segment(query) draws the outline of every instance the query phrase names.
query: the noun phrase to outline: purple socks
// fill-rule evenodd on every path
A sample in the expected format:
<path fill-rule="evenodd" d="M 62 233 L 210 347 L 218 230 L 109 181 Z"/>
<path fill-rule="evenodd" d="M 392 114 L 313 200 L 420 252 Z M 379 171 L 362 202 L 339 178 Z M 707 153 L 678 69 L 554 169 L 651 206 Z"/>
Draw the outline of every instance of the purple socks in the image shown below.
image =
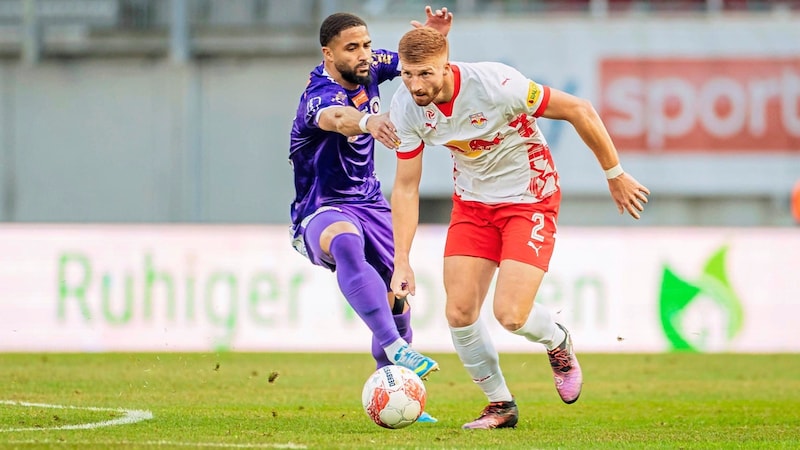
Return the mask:
<path fill-rule="evenodd" d="M 353 233 L 342 233 L 333 238 L 330 245 L 330 252 L 333 256 L 336 263 L 336 274 L 338 283 L 342 293 L 350 305 L 373 333 L 373 353 L 379 365 L 383 362 L 378 357 L 375 347 L 376 343 L 380 350 L 380 357 L 384 360 L 388 361 L 382 349 L 401 337 L 390 310 L 387 300 L 387 289 L 379 274 L 366 260 L 361 236 Z M 407 319 L 405 329 L 409 329 Z"/>
<path fill-rule="evenodd" d="M 407 343 L 411 344 L 412 340 L 412 329 L 410 325 L 410 309 L 404 313 L 393 315 L 395 324 L 400 335 Z M 394 363 L 388 359 L 382 347 L 373 334 L 372 343 L 372 354 L 377 364 L 376 368 L 380 368 Z"/>

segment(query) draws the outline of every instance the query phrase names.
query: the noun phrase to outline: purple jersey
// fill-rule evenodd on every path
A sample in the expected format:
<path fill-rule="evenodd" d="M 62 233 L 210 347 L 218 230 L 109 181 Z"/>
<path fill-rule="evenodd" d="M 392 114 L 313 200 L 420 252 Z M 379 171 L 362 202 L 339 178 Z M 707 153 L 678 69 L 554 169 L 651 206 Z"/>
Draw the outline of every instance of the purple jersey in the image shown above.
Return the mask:
<path fill-rule="evenodd" d="M 376 114 L 381 112 L 379 93 L 379 84 L 399 75 L 397 53 L 385 50 L 374 50 L 370 71 L 372 80 L 370 84 L 351 91 L 345 88 L 329 77 L 322 63 L 311 72 L 307 86 L 301 97 L 291 131 L 289 160 L 293 168 L 296 195 L 291 207 L 291 218 L 294 226 L 322 206 L 342 204 L 363 204 L 383 200 L 380 184 L 374 172 L 374 138 L 367 133 L 351 137 L 319 129 L 318 121 L 320 112 L 327 107 L 352 106 L 361 111 Z"/>

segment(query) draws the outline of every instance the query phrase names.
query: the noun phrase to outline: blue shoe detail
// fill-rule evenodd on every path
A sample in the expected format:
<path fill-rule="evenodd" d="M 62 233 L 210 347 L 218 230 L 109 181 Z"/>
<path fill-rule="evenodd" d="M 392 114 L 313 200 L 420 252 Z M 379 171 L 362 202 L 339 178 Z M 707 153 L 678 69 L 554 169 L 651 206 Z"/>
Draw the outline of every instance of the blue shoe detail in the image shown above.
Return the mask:
<path fill-rule="evenodd" d="M 424 423 L 437 423 L 439 419 L 437 419 L 426 412 L 423 411 L 419 418 L 418 417 L 417 422 Z"/>
<path fill-rule="evenodd" d="M 438 362 L 417 352 L 405 344 L 395 355 L 394 360 L 395 364 L 410 369 L 422 379 L 425 380 L 431 372 L 439 370 Z"/>

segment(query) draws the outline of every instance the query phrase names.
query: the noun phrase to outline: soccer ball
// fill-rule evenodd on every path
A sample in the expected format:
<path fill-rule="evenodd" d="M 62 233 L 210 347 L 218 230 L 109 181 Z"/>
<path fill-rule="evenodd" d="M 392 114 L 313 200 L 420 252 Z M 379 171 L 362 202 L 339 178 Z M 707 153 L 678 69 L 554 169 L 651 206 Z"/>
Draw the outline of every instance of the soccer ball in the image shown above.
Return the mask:
<path fill-rule="evenodd" d="M 367 415 L 378 425 L 385 428 L 394 429 L 404 428 L 414 423 L 420 416 L 424 410 L 426 399 L 426 389 L 421 379 L 412 371 L 404 367 L 395 365 L 388 365 L 377 370 L 367 379 L 362 392 L 362 404 Z"/>

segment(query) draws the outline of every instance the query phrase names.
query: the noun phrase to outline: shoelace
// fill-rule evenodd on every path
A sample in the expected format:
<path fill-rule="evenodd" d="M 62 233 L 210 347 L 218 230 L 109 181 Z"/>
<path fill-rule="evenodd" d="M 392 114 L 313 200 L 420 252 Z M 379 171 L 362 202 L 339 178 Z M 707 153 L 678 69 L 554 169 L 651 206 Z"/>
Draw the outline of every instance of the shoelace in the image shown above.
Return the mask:
<path fill-rule="evenodd" d="M 551 367 L 562 372 L 568 372 L 571 368 L 571 360 L 569 352 L 564 348 L 558 348 L 548 353 L 550 358 Z"/>
<path fill-rule="evenodd" d="M 484 409 L 481 414 L 481 418 L 486 416 L 490 414 L 495 414 L 500 415 L 507 412 L 508 406 L 506 406 L 506 402 L 492 402 L 486 407 Z"/>
<path fill-rule="evenodd" d="M 402 362 L 402 363 L 410 365 L 415 366 L 419 365 L 422 361 L 426 359 L 422 354 L 420 354 L 413 350 L 409 349 L 405 349 L 398 360 L 398 363 Z"/>

